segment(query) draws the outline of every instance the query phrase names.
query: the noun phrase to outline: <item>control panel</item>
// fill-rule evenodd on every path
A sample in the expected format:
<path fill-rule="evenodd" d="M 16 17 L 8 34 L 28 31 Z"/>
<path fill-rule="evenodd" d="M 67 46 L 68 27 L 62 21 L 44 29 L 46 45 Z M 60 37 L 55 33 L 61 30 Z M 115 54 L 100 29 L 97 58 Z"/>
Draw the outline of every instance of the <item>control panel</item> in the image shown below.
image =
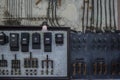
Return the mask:
<path fill-rule="evenodd" d="M 110 31 L 86 32 L 77 32 L 73 31 L 66 27 L 45 27 L 47 26 L 39 27 L 22 27 L 24 26 L 19 27 L 1 26 L 0 29 L 0 79 L 5 80 L 7 79 L 12 80 L 20 79 L 21 80 L 29 80 L 27 79 L 36 80 L 69 80 L 94 79 L 119 79 L 120 77 L 120 59 L 119 61 L 120 55 L 120 32 L 119 30 L 115 30 L 114 32 Z"/>
<path fill-rule="evenodd" d="M 71 65 L 71 75 L 72 79 L 79 79 L 77 80 L 84 79 L 103 79 L 119 79 L 120 77 L 120 44 L 120 31 L 111 32 L 111 31 L 109 32 L 84 32 L 86 33 L 80 32 L 71 32 Z"/>
<path fill-rule="evenodd" d="M 49 27 L 46 29 L 45 30 L 40 27 L 13 27 L 13 28 L 6 26 L 1 26 L 0 29 L 0 52 L 0 79 L 7 79 L 7 78 L 12 80 L 18 78 L 25 78 L 28 80 L 30 77 L 30 79 L 35 78 L 41 79 L 43 80 L 47 78 L 50 80 L 51 79 L 53 80 L 57 78 L 60 79 L 68 79 L 69 73 L 68 68 L 69 62 L 69 28 L 65 28 L 59 27 L 60 28 Z"/>

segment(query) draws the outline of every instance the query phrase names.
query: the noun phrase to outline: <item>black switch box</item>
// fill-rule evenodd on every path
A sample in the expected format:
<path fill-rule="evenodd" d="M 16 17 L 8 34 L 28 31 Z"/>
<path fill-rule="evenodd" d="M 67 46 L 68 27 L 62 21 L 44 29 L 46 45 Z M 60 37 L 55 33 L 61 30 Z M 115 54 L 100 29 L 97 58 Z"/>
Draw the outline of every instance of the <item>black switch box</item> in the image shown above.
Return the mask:
<path fill-rule="evenodd" d="M 52 52 L 52 33 L 48 32 L 46 33 L 44 33 L 44 52 Z"/>
<path fill-rule="evenodd" d="M 55 40 L 56 44 L 58 44 L 62 45 L 64 42 L 64 38 L 63 34 L 59 33 L 57 34 L 55 34 Z"/>
<path fill-rule="evenodd" d="M 17 33 L 10 33 L 10 50 L 13 51 L 19 51 L 19 34 Z"/>
<path fill-rule="evenodd" d="M 21 33 L 21 51 L 24 52 L 29 52 L 29 36 L 30 38 L 29 33 Z"/>
<path fill-rule="evenodd" d="M 4 45 L 4 44 L 8 43 L 8 36 L 3 32 L 1 32 L 0 35 L 0 45 Z"/>
<path fill-rule="evenodd" d="M 40 43 L 41 45 L 41 37 L 39 33 L 33 33 L 32 36 L 32 49 L 40 49 L 41 48 Z"/>

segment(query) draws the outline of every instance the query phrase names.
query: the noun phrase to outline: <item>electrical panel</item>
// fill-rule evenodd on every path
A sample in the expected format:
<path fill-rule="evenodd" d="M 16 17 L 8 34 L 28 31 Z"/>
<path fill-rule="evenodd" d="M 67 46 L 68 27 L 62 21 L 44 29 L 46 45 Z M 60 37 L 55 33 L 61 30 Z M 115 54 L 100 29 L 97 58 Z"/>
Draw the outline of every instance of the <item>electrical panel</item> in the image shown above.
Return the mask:
<path fill-rule="evenodd" d="M 69 28 L 59 28 L 49 27 L 47 28 L 49 29 L 45 30 L 40 27 L 32 27 L 32 26 L 28 28 L 29 27 L 16 27 L 12 28 L 8 26 L 0 26 L 0 52 L 1 50 L 0 57 L 0 78 L 1 80 L 5 79 L 14 80 L 12 79 L 17 79 L 18 77 L 23 80 L 24 79 L 34 79 L 34 78 L 38 79 L 42 79 L 42 80 L 50 78 L 52 80 L 61 79 L 65 80 L 69 79 L 69 56 L 70 55 L 69 50 L 70 49 L 69 42 Z"/>
<path fill-rule="evenodd" d="M 58 80 L 80 80 L 84 79 L 88 80 L 92 80 L 101 79 L 99 80 L 108 79 L 120 79 L 120 52 L 119 54 L 120 48 L 120 31 L 118 28 L 118 17 L 119 13 L 118 8 L 118 0 L 0 0 L 0 80 Z"/>
<path fill-rule="evenodd" d="M 120 59 L 119 60 L 120 56 L 120 31 L 116 31 L 114 32 L 101 32 L 97 33 L 93 32 L 88 32 L 84 33 L 80 32 L 71 32 L 71 77 L 74 79 L 92 79 L 119 79 L 120 77 L 120 67 L 119 63 Z"/>
<path fill-rule="evenodd" d="M 36 79 L 49 80 L 69 80 L 94 79 L 119 79 L 120 72 L 119 67 L 120 67 L 119 62 L 120 52 L 119 54 L 120 48 L 120 32 L 119 30 L 115 30 L 114 32 L 110 31 L 100 32 L 99 31 L 95 32 L 86 31 L 85 33 L 81 32 L 70 31 L 70 29 L 68 28 L 58 27 L 60 28 L 51 27 L 45 28 L 45 26 L 42 27 L 44 28 L 38 27 L 19 27 L 1 26 L 0 29 L 0 49 L 1 51 L 0 56 L 1 54 L 0 61 L 0 79 L 5 80 L 7 79 L 12 80 L 21 79 L 19 80 L 29 79 L 38 80 Z"/>

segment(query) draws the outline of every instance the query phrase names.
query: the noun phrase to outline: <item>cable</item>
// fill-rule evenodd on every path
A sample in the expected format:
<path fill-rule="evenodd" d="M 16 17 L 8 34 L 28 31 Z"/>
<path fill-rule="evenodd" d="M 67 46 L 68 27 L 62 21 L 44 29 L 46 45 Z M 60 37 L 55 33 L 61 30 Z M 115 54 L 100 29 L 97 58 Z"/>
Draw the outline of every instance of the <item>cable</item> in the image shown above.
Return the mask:
<path fill-rule="evenodd" d="M 53 26 L 52 21 L 51 23 L 50 12 L 50 6 L 51 0 L 48 0 L 48 5 L 47 16 L 48 18 L 47 23 L 49 21 L 51 25 L 52 26 Z"/>
<path fill-rule="evenodd" d="M 6 0 L 6 11 L 8 11 L 8 0 Z"/>
<path fill-rule="evenodd" d="M 55 0 L 55 19 L 58 26 L 59 28 L 60 26 L 60 25 L 58 21 L 57 14 L 57 0 Z"/>
<path fill-rule="evenodd" d="M 116 15 L 115 10 L 116 12 L 115 7 L 115 0 L 112 0 L 113 2 L 112 1 L 113 5 L 113 12 L 114 24 L 114 29 L 117 30 L 116 21 Z"/>
<path fill-rule="evenodd" d="M 29 20 L 31 17 L 31 0 L 28 0 L 28 25 L 30 25 L 30 21 Z"/>
<path fill-rule="evenodd" d="M 17 8 L 19 8 L 18 1 L 20 0 L 16 0 L 16 16 L 18 20 L 18 13 L 19 9 Z"/>
<path fill-rule="evenodd" d="M 13 10 L 13 6 L 12 2 L 14 1 L 10 1 L 10 12 L 11 18 L 12 20 L 12 14 Z"/>
<path fill-rule="evenodd" d="M 21 6 L 20 4 L 21 9 L 21 13 L 20 17 L 22 18 L 22 9 L 23 11 L 22 6 L 23 0 L 21 0 Z"/>
<path fill-rule="evenodd" d="M 6 0 L 7 2 L 7 13 L 8 13 L 7 17 L 9 17 L 9 2 L 10 1 Z"/>
<path fill-rule="evenodd" d="M 13 13 L 13 17 L 16 18 L 16 0 L 14 0 L 13 3 L 13 8 L 14 12 Z"/>
<path fill-rule="evenodd" d="M 97 19 L 96 25 L 97 30 L 98 29 L 99 21 L 98 23 L 99 17 L 99 0 L 97 0 L 97 14 L 96 21 Z"/>
<path fill-rule="evenodd" d="M 10 1 L 8 0 L 9 8 L 9 20 L 11 17 L 11 10 Z"/>
<path fill-rule="evenodd" d="M 107 21 L 108 17 L 107 19 L 107 4 L 106 0 L 104 0 L 105 12 L 105 22 L 106 30 L 108 28 Z"/>
<path fill-rule="evenodd" d="M 90 25 L 92 28 L 92 24 L 94 24 L 94 0 L 91 1 L 92 6 L 91 17 L 91 21 Z"/>
<path fill-rule="evenodd" d="M 33 7 L 32 4 L 32 0 L 30 0 L 30 11 L 31 15 L 30 13 L 30 19 L 32 19 L 32 11 Z M 30 24 L 31 24 L 31 23 L 30 22 Z"/>
<path fill-rule="evenodd" d="M 16 15 L 16 1 L 18 0 L 15 0 L 14 5 L 14 12 L 15 10 L 14 15 L 15 20 L 17 16 Z"/>
<path fill-rule="evenodd" d="M 84 23 L 85 11 L 85 0 L 83 0 L 83 13 L 82 24 L 82 30 L 84 33 L 85 28 Z"/>
<path fill-rule="evenodd" d="M 102 0 L 100 0 L 100 29 L 102 29 Z"/>
<path fill-rule="evenodd" d="M 17 2 L 18 6 L 18 15 L 17 13 L 19 19 L 20 17 L 20 0 L 18 0 L 18 4 Z"/>
<path fill-rule="evenodd" d="M 87 18 L 86 26 L 87 24 L 86 28 L 88 28 L 89 24 L 88 21 L 89 23 L 89 0 L 88 0 L 87 5 L 87 13 L 86 20 Z"/>
<path fill-rule="evenodd" d="M 28 24 L 29 26 L 31 22 L 29 21 L 31 17 L 31 0 L 28 0 Z"/>
<path fill-rule="evenodd" d="M 54 16 L 54 9 L 55 5 L 54 4 L 54 0 L 52 0 L 51 5 L 52 10 L 51 8 L 52 12 L 52 22 L 55 27 L 56 25 L 54 21 L 55 17 Z"/>
<path fill-rule="evenodd" d="M 14 0 L 12 0 L 12 19 L 14 18 L 14 14 L 13 16 L 14 12 Z"/>
<path fill-rule="evenodd" d="M 18 8 L 17 10 L 18 7 L 17 2 L 19 1 L 15 0 L 15 8 L 16 12 L 15 10 L 16 19 L 18 19 L 17 12 Z"/>
<path fill-rule="evenodd" d="M 11 11 L 11 2 L 13 1 L 9 1 L 9 8 L 10 18 L 12 18 L 11 15 L 12 14 Z"/>
<path fill-rule="evenodd" d="M 31 13 L 30 11 L 31 15 L 31 19 L 32 17 L 32 13 L 33 9 L 32 11 L 33 7 L 32 4 L 32 0 L 29 2 L 31 2 L 30 6 L 31 4 Z"/>
<path fill-rule="evenodd" d="M 110 29 L 112 29 L 112 23 L 111 25 L 112 21 L 112 19 L 111 15 L 112 17 L 111 12 L 111 0 L 109 0 L 109 22 L 110 26 L 109 24 Z"/>
<path fill-rule="evenodd" d="M 25 15 L 26 19 L 28 18 L 27 15 L 28 10 L 27 9 L 27 0 L 24 0 L 25 11 Z M 26 25 L 26 20 L 25 23 Z"/>

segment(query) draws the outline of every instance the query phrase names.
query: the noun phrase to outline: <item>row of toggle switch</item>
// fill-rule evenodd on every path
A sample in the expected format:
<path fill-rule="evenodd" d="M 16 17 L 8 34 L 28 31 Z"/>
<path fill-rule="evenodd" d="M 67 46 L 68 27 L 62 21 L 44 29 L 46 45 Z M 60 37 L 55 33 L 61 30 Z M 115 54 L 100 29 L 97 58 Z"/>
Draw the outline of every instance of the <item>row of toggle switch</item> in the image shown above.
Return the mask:
<path fill-rule="evenodd" d="M 24 68 L 39 68 L 39 63 L 38 58 L 33 58 L 32 56 L 32 52 L 30 52 L 30 57 L 26 58 L 24 58 Z M 41 61 L 41 65 L 42 69 L 45 69 L 45 67 L 48 71 L 49 68 L 53 69 L 54 67 L 53 68 L 54 64 L 54 61 L 49 59 L 48 55 L 47 54 L 46 59 Z M 17 55 L 15 53 L 15 59 L 11 60 L 11 68 L 14 69 L 20 69 L 21 67 L 21 61 L 17 59 Z M 2 59 L 0 61 L 0 66 L 1 68 L 5 68 L 8 67 L 8 62 L 5 58 L 4 60 L 4 55 L 2 55 Z"/>
<path fill-rule="evenodd" d="M 10 33 L 10 37 L 9 37 L 3 32 L 1 32 L 0 35 L 0 45 L 4 45 L 9 42 L 10 44 L 10 50 L 13 51 L 19 51 L 19 46 L 20 48 L 19 43 L 19 33 Z M 44 42 L 43 40 L 44 46 L 44 52 L 52 52 L 52 33 L 51 32 L 47 32 L 45 33 L 44 34 Z M 30 34 L 28 33 L 21 33 L 21 51 L 24 52 L 29 52 L 29 46 L 30 38 Z M 36 33 L 38 32 L 32 34 L 32 49 L 41 49 L 41 37 L 40 33 Z M 63 45 L 64 43 L 64 35 L 61 33 L 56 33 L 55 36 L 55 41 L 56 45 Z"/>

